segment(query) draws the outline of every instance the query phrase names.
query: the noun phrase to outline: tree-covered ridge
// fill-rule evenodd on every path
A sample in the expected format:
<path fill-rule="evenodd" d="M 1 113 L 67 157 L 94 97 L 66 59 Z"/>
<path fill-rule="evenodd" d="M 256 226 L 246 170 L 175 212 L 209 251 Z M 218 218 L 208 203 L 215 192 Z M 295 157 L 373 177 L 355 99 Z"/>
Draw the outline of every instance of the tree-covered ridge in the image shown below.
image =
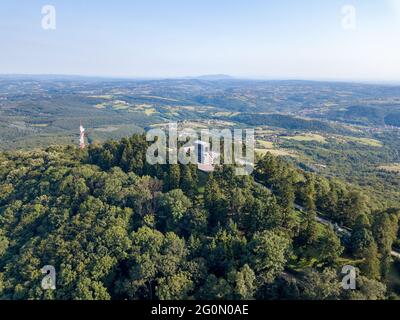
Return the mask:
<path fill-rule="evenodd" d="M 2 153 L 0 159 L 0 298 L 5 299 L 383 299 L 394 295 L 393 289 L 387 287 L 393 241 L 397 238 L 398 210 L 389 208 L 378 212 L 365 196 L 345 183 L 306 173 L 269 154 L 259 160 L 254 177 L 238 177 L 231 166 L 220 167 L 215 173 L 208 175 L 198 172 L 195 166 L 170 165 L 149 166 L 145 160 L 147 144 L 143 136 L 137 135 L 129 139 L 92 146 L 84 152 L 71 147 L 51 147 L 41 151 Z M 346 263 L 359 267 L 358 291 L 343 291 L 340 285 L 340 270 Z M 332 229 L 317 222 L 316 216 L 320 210 L 334 221 L 352 228 L 351 236 L 340 236 Z M 40 285 L 43 275 L 40 270 L 45 265 L 53 265 L 57 272 L 57 290 L 43 291 Z M 297 210 L 295 204 L 303 206 L 303 211 Z"/>

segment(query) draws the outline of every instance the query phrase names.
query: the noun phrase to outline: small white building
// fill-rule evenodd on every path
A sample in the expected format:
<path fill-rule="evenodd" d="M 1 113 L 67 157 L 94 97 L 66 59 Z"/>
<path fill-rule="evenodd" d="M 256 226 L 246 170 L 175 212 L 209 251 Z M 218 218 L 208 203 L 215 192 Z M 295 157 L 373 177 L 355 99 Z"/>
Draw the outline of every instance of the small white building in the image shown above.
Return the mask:
<path fill-rule="evenodd" d="M 206 172 L 213 172 L 214 170 L 214 160 L 216 155 L 212 152 L 210 150 L 210 143 L 198 140 L 194 142 L 194 147 L 198 168 L 200 170 Z"/>
<path fill-rule="evenodd" d="M 198 140 L 194 142 L 195 150 L 195 152 L 198 164 L 206 164 L 207 156 L 210 150 L 210 145 L 209 143 Z"/>

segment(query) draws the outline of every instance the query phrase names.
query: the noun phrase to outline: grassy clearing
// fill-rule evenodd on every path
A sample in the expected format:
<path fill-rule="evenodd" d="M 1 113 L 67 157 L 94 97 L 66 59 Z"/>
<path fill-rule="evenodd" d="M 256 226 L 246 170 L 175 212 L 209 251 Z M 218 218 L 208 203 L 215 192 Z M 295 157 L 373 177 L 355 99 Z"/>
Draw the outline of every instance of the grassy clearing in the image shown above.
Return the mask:
<path fill-rule="evenodd" d="M 142 98 L 151 99 L 164 101 L 173 102 L 180 102 L 180 100 L 169 98 L 162 97 L 158 96 L 147 95 L 145 96 L 140 97 Z"/>
<path fill-rule="evenodd" d="M 184 129 L 207 129 L 207 126 L 205 124 L 197 122 L 186 122 L 184 125 Z"/>
<path fill-rule="evenodd" d="M 267 153 L 271 151 L 272 150 L 262 149 L 255 149 L 255 152 L 260 155 L 263 156 L 267 154 Z"/>
<path fill-rule="evenodd" d="M 226 121 L 218 121 L 218 125 L 224 127 L 228 127 L 235 126 L 236 124 L 232 122 Z"/>
<path fill-rule="evenodd" d="M 345 140 L 347 142 L 353 142 L 364 145 L 378 148 L 383 147 L 383 145 L 380 141 L 373 139 L 366 138 L 362 138 L 346 136 L 342 136 L 341 138 Z"/>
<path fill-rule="evenodd" d="M 167 117 L 178 117 L 181 115 L 177 112 L 169 112 L 165 114 Z"/>
<path fill-rule="evenodd" d="M 216 111 L 215 116 L 233 117 L 236 116 L 240 114 L 240 112 L 217 112 Z"/>
<path fill-rule="evenodd" d="M 153 128 L 165 127 L 168 123 L 169 122 L 163 122 L 165 123 L 161 123 L 151 124 L 150 127 Z"/>
<path fill-rule="evenodd" d="M 111 95 L 99 95 L 95 96 L 90 96 L 90 98 L 99 99 L 109 100 L 113 99 L 113 96 Z"/>
<path fill-rule="evenodd" d="M 256 153 L 262 156 L 268 153 L 268 152 L 275 156 L 287 156 L 295 158 L 298 157 L 297 155 L 287 150 L 281 149 L 255 149 L 255 153 Z"/>
<path fill-rule="evenodd" d="M 284 137 L 285 139 L 297 141 L 302 142 L 309 142 L 314 141 L 322 143 L 325 143 L 326 141 L 325 137 L 322 136 L 317 134 L 311 134 L 312 133 L 308 134 L 300 135 L 289 137 Z"/>
<path fill-rule="evenodd" d="M 258 145 L 260 145 L 264 150 L 264 148 L 267 149 L 274 149 L 274 144 L 271 142 L 267 141 L 257 140 Z"/>
<path fill-rule="evenodd" d="M 95 131 L 100 132 L 113 132 L 119 130 L 119 128 L 118 127 L 108 126 L 110 127 L 96 128 Z"/>
<path fill-rule="evenodd" d="M 185 110 L 192 111 L 196 111 L 196 108 L 193 106 L 182 106 L 181 108 Z"/>
<path fill-rule="evenodd" d="M 287 156 L 295 158 L 298 157 L 297 155 L 287 150 L 281 149 L 272 149 L 274 150 L 269 150 L 273 155 L 278 156 Z"/>
<path fill-rule="evenodd" d="M 129 105 L 123 104 L 116 104 L 111 107 L 115 110 L 125 110 L 129 109 Z"/>
<path fill-rule="evenodd" d="M 281 156 L 298 157 L 295 153 L 289 151 L 289 150 L 277 148 L 272 142 L 268 141 L 261 140 L 257 140 L 256 143 L 257 143 L 257 147 L 254 152 L 262 156 L 263 156 L 269 152 L 273 155 L 277 156 Z"/>
<path fill-rule="evenodd" d="M 256 134 L 259 135 L 270 135 L 278 133 L 276 132 L 278 131 L 270 130 L 271 129 L 256 128 L 255 131 Z"/>
<path fill-rule="evenodd" d="M 150 109 L 147 109 L 143 112 L 148 116 L 150 116 L 157 113 L 156 109 L 152 108 L 148 108 Z"/>
<path fill-rule="evenodd" d="M 43 127 L 41 128 L 46 127 L 47 127 L 50 125 L 47 123 L 43 123 L 45 124 L 33 124 L 30 126 L 35 127 Z"/>

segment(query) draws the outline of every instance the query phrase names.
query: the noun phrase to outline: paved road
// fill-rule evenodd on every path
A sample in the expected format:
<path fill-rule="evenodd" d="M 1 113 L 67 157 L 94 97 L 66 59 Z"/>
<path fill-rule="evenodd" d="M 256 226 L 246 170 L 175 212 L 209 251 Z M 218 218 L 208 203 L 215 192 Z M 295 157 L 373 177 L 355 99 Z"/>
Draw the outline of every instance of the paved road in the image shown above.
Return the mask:
<path fill-rule="evenodd" d="M 400 253 L 395 251 L 391 251 L 391 256 L 396 258 L 399 259 L 400 259 Z"/>

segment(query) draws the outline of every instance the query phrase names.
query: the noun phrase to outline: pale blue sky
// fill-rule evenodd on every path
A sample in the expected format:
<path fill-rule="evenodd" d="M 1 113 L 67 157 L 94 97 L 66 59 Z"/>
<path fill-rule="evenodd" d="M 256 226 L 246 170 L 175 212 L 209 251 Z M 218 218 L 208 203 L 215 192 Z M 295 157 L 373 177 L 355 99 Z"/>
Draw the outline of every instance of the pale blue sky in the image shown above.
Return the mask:
<path fill-rule="evenodd" d="M 66 74 L 133 77 L 170 77 L 209 74 L 228 74 L 239 77 L 278 79 L 283 78 L 400 81 L 400 0 L 179 0 L 10 0 L 0 0 L 0 74 L 18 73 L 29 74 Z M 47 32 L 41 28 L 41 7 L 47 4 L 54 5 L 57 13 L 57 30 Z M 357 11 L 357 26 L 355 30 L 344 30 L 341 23 L 342 19 L 341 8 L 345 5 L 354 5 Z"/>

